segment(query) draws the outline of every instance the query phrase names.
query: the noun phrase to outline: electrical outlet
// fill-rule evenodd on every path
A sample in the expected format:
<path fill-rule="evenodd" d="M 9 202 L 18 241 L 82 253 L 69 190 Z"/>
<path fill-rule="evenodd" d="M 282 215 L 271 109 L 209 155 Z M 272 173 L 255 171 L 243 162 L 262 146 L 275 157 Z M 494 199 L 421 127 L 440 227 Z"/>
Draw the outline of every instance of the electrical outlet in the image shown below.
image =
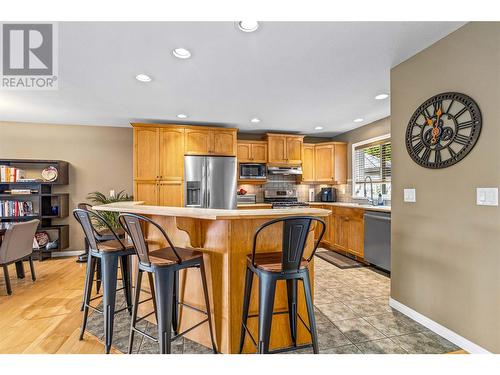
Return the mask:
<path fill-rule="evenodd" d="M 413 203 L 416 202 L 416 189 L 412 188 L 410 189 L 404 189 L 404 202 L 409 202 Z"/>

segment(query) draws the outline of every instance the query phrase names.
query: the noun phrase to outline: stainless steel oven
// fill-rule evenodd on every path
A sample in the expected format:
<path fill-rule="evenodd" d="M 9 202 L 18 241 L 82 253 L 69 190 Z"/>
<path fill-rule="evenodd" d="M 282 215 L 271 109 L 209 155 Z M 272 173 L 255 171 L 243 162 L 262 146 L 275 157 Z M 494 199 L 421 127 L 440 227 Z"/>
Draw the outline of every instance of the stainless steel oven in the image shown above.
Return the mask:
<path fill-rule="evenodd" d="M 239 179 L 262 180 L 266 180 L 267 176 L 266 169 L 266 164 L 248 163 L 239 163 Z"/>

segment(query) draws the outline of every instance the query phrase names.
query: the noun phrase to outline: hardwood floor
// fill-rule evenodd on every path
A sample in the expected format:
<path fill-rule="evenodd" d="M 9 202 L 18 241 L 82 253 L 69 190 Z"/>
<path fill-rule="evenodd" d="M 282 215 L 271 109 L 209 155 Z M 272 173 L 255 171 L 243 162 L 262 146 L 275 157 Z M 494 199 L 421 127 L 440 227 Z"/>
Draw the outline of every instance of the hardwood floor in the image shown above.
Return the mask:
<path fill-rule="evenodd" d="M 0 278 L 0 348 L 0 354 L 13 353 L 103 353 L 105 346 L 94 337 L 86 334 L 84 340 L 78 341 L 79 329 L 82 316 L 80 310 L 85 270 L 85 265 L 76 263 L 74 258 L 49 259 L 43 262 L 35 262 L 37 280 L 32 282 L 28 271 L 25 279 L 18 280 L 15 275 L 15 270 L 13 266 L 9 268 L 12 284 L 13 294 L 9 297 L 6 292 L 3 273 Z"/>

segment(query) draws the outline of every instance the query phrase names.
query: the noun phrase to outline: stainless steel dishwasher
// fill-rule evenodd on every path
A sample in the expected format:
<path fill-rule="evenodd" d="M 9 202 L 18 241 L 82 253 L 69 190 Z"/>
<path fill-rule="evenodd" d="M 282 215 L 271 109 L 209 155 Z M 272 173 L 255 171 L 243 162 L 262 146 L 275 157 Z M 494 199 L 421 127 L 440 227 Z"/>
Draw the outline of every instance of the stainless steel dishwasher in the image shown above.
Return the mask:
<path fill-rule="evenodd" d="M 384 212 L 370 211 L 366 210 L 364 216 L 365 233 L 364 240 L 364 258 L 371 264 L 390 272 L 391 268 L 391 214 Z"/>

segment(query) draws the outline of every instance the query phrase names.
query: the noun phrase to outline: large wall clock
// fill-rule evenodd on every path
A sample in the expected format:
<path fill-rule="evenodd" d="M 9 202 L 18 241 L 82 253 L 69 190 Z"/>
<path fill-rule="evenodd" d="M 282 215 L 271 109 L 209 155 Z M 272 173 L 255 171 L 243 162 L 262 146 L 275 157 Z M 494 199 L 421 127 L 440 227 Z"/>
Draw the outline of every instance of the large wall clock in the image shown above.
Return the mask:
<path fill-rule="evenodd" d="M 420 105 L 411 117 L 406 130 L 406 147 L 411 158 L 418 164 L 424 167 L 437 169 L 448 167 L 460 161 L 472 150 L 480 135 L 482 124 L 481 112 L 475 101 L 467 95 L 453 92 L 448 92 L 433 96 Z"/>

